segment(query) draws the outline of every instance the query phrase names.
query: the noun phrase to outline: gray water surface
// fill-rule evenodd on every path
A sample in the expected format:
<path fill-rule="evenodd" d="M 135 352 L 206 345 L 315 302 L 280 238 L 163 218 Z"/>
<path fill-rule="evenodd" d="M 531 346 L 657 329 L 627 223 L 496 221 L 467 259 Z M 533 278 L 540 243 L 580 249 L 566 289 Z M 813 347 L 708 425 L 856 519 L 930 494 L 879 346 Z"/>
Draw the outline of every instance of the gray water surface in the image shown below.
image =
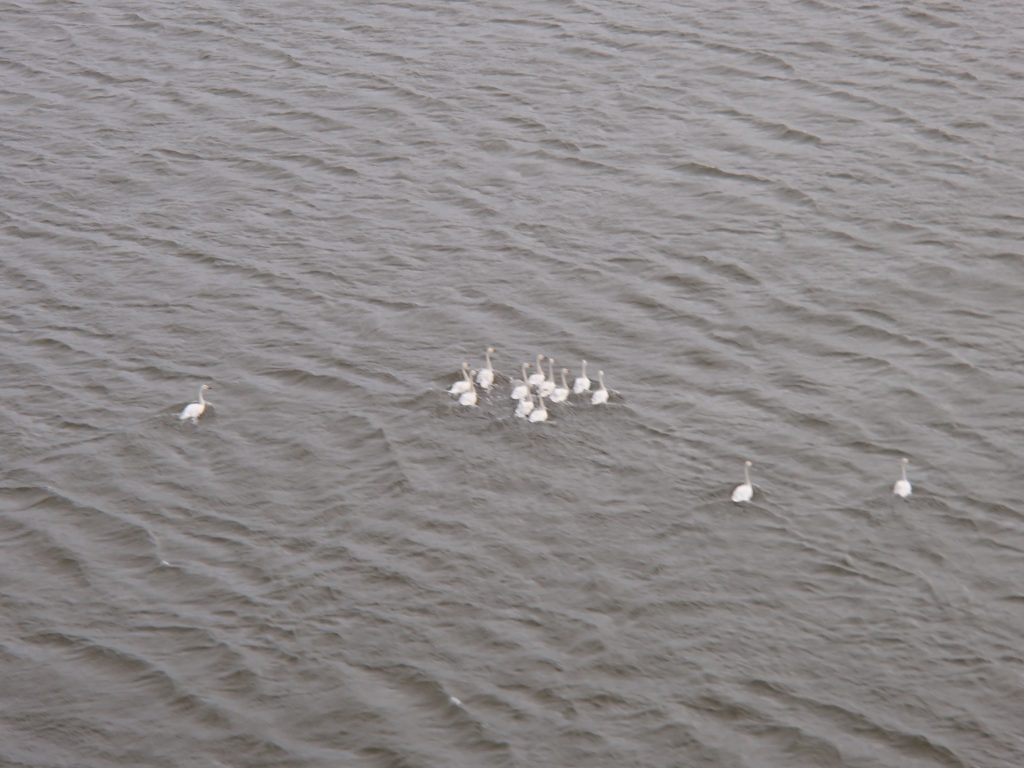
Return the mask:
<path fill-rule="evenodd" d="M 1024 143 L 1024 7 L 1015 2 L 499 2 L 14 2 L 0 8 L 0 395 L 0 765 L 37 768 L 625 766 L 830 767 L 1018 766 L 1024 764 L 1024 509 L 1021 505 Z M 546 425 L 513 418 L 508 378 L 538 353 L 605 371 L 611 403 L 553 406 Z M 494 344 L 500 382 L 474 409 L 460 408 L 443 390 Z M 213 409 L 195 427 L 176 418 L 201 382 L 212 382 Z M 746 459 L 754 461 L 755 500 L 747 506 L 728 502 Z M 914 496 L 904 503 L 890 494 L 906 455 Z"/>

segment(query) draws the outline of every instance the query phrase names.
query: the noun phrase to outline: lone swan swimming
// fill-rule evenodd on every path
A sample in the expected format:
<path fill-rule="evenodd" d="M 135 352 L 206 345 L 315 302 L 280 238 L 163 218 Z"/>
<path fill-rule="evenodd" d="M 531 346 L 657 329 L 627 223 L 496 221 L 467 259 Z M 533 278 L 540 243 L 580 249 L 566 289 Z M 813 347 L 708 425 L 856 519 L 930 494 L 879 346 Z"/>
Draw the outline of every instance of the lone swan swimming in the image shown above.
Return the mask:
<path fill-rule="evenodd" d="M 750 468 L 753 462 L 746 460 L 744 467 L 745 482 L 734 489 L 731 498 L 732 502 L 741 503 L 751 501 L 753 494 L 753 488 L 750 476 Z"/>
<path fill-rule="evenodd" d="M 190 403 L 184 407 L 180 414 L 179 419 L 183 421 L 187 420 L 191 420 L 193 424 L 197 424 L 199 417 L 203 415 L 207 405 L 213 405 L 204 399 L 204 393 L 212 387 L 204 383 L 199 387 L 198 396 L 198 402 Z"/>
<path fill-rule="evenodd" d="M 894 494 L 904 499 L 910 497 L 912 493 L 912 486 L 907 477 L 907 472 L 908 458 L 901 458 L 901 478 L 894 483 L 893 490 Z"/>

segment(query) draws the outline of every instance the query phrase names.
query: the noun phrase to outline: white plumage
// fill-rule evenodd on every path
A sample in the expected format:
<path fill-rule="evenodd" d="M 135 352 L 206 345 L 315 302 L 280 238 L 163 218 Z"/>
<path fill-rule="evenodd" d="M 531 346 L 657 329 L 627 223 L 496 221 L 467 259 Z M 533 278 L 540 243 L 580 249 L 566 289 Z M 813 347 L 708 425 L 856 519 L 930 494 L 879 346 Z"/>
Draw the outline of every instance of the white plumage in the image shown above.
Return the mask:
<path fill-rule="evenodd" d="M 533 400 L 531 395 L 527 394 L 524 398 L 518 400 L 517 406 L 515 412 L 515 416 L 522 418 L 528 417 L 534 408 Z"/>
<path fill-rule="evenodd" d="M 604 404 L 608 401 L 609 393 L 604 384 L 603 379 L 603 371 L 598 371 L 598 377 L 599 385 L 598 389 L 593 392 L 591 398 L 591 403 L 594 405 Z"/>
<path fill-rule="evenodd" d="M 590 390 L 591 382 L 586 373 L 587 360 L 582 360 L 581 365 L 581 375 L 574 380 L 573 387 L 573 394 L 581 394 Z"/>
<path fill-rule="evenodd" d="M 907 477 L 907 472 L 908 458 L 901 458 L 901 478 L 895 482 L 893 489 L 894 494 L 903 498 L 908 498 L 912 493 L 912 486 Z"/>
<path fill-rule="evenodd" d="M 751 500 L 753 495 L 753 487 L 751 482 L 749 470 L 753 463 L 749 460 L 745 462 L 744 471 L 745 482 L 734 489 L 731 497 L 732 501 L 738 503 L 747 502 Z"/>
<path fill-rule="evenodd" d="M 542 422 L 547 420 L 548 416 L 548 412 L 544 404 L 544 397 L 539 395 L 537 397 L 537 404 L 530 413 L 528 417 L 530 422 Z"/>
<path fill-rule="evenodd" d="M 529 376 L 528 383 L 531 387 L 538 387 L 544 382 L 545 378 L 542 365 L 544 355 L 538 354 L 536 358 L 536 366 L 537 372 Z"/>
<path fill-rule="evenodd" d="M 553 367 L 555 362 L 554 358 L 548 358 L 549 366 L 548 374 L 547 376 L 538 387 L 538 393 L 542 397 L 549 397 L 554 390 L 556 385 L 554 378 Z"/>
<path fill-rule="evenodd" d="M 568 369 L 564 368 L 561 371 L 561 387 L 556 387 L 551 394 L 549 399 L 553 403 L 559 403 L 563 402 L 568 398 L 569 390 L 566 380 Z"/>
<path fill-rule="evenodd" d="M 485 390 L 489 390 L 494 381 L 494 372 L 491 359 L 491 356 L 495 351 L 493 347 L 488 347 L 485 352 L 485 358 L 486 362 L 484 368 L 480 369 L 477 375 L 477 384 Z"/>
<path fill-rule="evenodd" d="M 469 374 L 469 362 L 462 362 L 462 378 L 452 384 L 448 391 L 449 394 L 454 395 L 460 395 L 470 390 L 471 382 L 471 378 Z"/>
<path fill-rule="evenodd" d="M 522 381 L 517 381 L 516 384 L 511 393 L 511 398 L 517 400 L 521 400 L 529 397 L 529 392 L 528 377 L 526 373 L 528 363 L 523 362 L 522 365 Z"/>
<path fill-rule="evenodd" d="M 179 416 L 179 420 L 190 420 L 195 424 L 205 411 L 207 405 L 213 405 L 204 399 L 204 392 L 211 388 L 209 384 L 203 384 L 199 387 L 198 396 L 198 402 L 190 403 L 184 407 Z"/>

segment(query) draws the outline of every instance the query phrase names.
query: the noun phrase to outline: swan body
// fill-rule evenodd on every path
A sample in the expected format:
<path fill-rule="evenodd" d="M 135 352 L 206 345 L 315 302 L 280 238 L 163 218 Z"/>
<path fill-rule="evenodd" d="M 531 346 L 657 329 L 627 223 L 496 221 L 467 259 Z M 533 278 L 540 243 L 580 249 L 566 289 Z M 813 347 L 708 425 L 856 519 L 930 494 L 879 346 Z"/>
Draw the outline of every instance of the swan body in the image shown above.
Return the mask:
<path fill-rule="evenodd" d="M 753 494 L 753 486 L 751 482 L 749 470 L 752 464 L 749 460 L 745 462 L 744 469 L 745 482 L 734 489 L 731 498 L 732 502 L 741 503 L 751 501 Z"/>
<path fill-rule="evenodd" d="M 556 383 L 554 379 L 553 367 L 555 360 L 552 358 L 548 358 L 549 366 L 548 375 L 538 387 L 538 393 L 542 397 L 550 397 L 556 387 Z"/>
<path fill-rule="evenodd" d="M 537 395 L 538 403 L 529 414 L 528 418 L 530 422 L 543 422 L 547 420 L 548 416 L 548 412 L 544 404 L 544 397 L 540 395 Z"/>
<path fill-rule="evenodd" d="M 471 382 L 471 378 L 468 372 L 469 370 L 469 366 L 468 362 L 463 362 L 462 367 L 462 374 L 463 378 L 453 383 L 447 392 L 452 395 L 460 395 L 470 390 Z"/>
<path fill-rule="evenodd" d="M 514 388 L 513 387 L 511 398 L 517 400 L 521 400 L 529 397 L 529 387 L 524 381 L 516 380 Z"/>
<path fill-rule="evenodd" d="M 559 403 L 564 402 L 568 397 L 569 389 L 565 379 L 569 369 L 563 368 L 561 371 L 561 387 L 556 387 L 551 394 L 549 398 L 552 403 Z"/>
<path fill-rule="evenodd" d="M 598 374 L 599 388 L 592 393 L 591 402 L 594 405 L 605 404 L 608 400 L 609 394 L 603 382 L 603 371 L 599 371 Z"/>
<path fill-rule="evenodd" d="M 586 373 L 587 360 L 582 360 L 581 365 L 581 375 L 574 380 L 572 393 L 577 394 L 581 394 L 590 390 L 591 382 Z"/>
<path fill-rule="evenodd" d="M 477 406 L 477 394 L 475 386 L 474 387 L 471 378 L 469 381 L 469 389 L 460 395 L 459 400 L 459 404 L 465 406 Z"/>
<path fill-rule="evenodd" d="M 190 403 L 184 407 L 179 416 L 179 420 L 190 420 L 195 424 L 205 411 L 206 407 L 210 403 L 204 399 L 204 392 L 211 388 L 209 384 L 203 384 L 199 387 L 198 396 L 198 402 Z"/>
<path fill-rule="evenodd" d="M 495 351 L 493 347 L 488 347 L 485 352 L 486 365 L 478 372 L 476 382 L 479 386 L 485 390 L 489 390 L 494 381 L 494 372 L 491 360 L 491 355 Z"/>
<path fill-rule="evenodd" d="M 912 493 L 912 486 L 907 477 L 907 472 L 908 458 L 901 458 L 901 478 L 894 483 L 893 490 L 894 494 L 902 498 L 908 498 Z"/>
<path fill-rule="evenodd" d="M 529 397 L 529 389 L 528 378 L 526 371 L 528 364 L 524 362 L 522 365 L 522 380 L 517 382 L 511 393 L 511 398 L 517 400 L 521 400 Z"/>
<path fill-rule="evenodd" d="M 536 366 L 537 372 L 529 376 L 528 383 L 531 387 L 539 387 L 544 382 L 545 378 L 542 365 L 544 355 L 538 354 L 536 360 Z"/>
<path fill-rule="evenodd" d="M 530 415 L 534 408 L 533 400 L 531 395 L 528 394 L 518 401 L 515 413 L 516 416 L 522 418 L 526 418 Z"/>

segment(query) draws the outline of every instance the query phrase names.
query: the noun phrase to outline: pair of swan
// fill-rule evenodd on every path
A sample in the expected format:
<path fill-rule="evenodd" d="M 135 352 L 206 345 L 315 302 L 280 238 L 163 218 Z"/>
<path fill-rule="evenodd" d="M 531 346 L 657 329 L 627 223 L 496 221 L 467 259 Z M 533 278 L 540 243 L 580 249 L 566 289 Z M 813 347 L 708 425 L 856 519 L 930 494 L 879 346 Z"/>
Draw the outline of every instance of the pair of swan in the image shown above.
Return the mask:
<path fill-rule="evenodd" d="M 476 372 L 472 370 L 468 362 L 464 361 L 461 368 L 462 378 L 453 383 L 449 389 L 448 393 L 459 398 L 459 404 L 465 406 L 476 406 L 478 398 L 476 384 L 485 390 L 489 390 L 493 384 L 495 376 L 491 356 L 495 351 L 493 347 L 487 347 L 485 351 L 485 366 Z"/>
<path fill-rule="evenodd" d="M 544 397 L 538 394 L 537 395 L 527 392 L 523 397 L 518 399 L 515 415 L 520 418 L 525 418 L 532 422 L 545 422 L 548 418 L 548 412 L 544 402 Z M 533 398 L 536 397 L 536 405 Z"/>
<path fill-rule="evenodd" d="M 750 476 L 751 461 L 747 460 L 744 466 L 744 474 L 745 482 L 737 486 L 732 493 L 731 500 L 736 503 L 749 502 L 753 496 L 753 487 Z M 907 477 L 907 468 L 909 461 L 905 456 L 901 461 L 901 477 L 895 483 L 893 487 L 893 493 L 902 498 L 908 498 L 912 493 L 912 486 Z"/>
<path fill-rule="evenodd" d="M 469 390 L 474 374 L 476 384 L 488 391 L 493 384 L 495 376 L 491 356 L 496 350 L 492 347 L 487 347 L 485 351 L 485 366 L 477 371 L 471 370 L 468 362 L 462 362 L 462 373 L 463 377 L 452 384 L 448 391 L 451 395 L 459 395 Z M 466 374 L 468 370 L 468 381 Z"/>
<path fill-rule="evenodd" d="M 452 384 L 448 391 L 448 393 L 454 396 L 458 396 L 460 405 L 469 406 L 475 406 L 477 403 L 477 394 L 473 378 L 474 371 L 471 370 L 468 362 L 463 362 L 461 370 L 462 378 Z M 489 388 L 493 380 L 493 369 L 486 368 L 478 372 L 477 380 L 479 384 L 479 374 L 490 373 L 490 377 L 485 379 L 487 386 L 485 389 Z M 491 362 L 488 357 L 488 364 Z"/>
<path fill-rule="evenodd" d="M 574 381 L 572 390 L 574 394 L 582 394 L 589 391 L 591 387 L 591 381 L 587 376 L 586 370 L 587 360 L 581 360 L 581 374 Z M 591 404 L 596 405 L 607 403 L 609 394 L 604 384 L 603 377 L 603 371 L 598 370 L 598 376 L 599 388 L 591 394 Z"/>
<path fill-rule="evenodd" d="M 183 421 L 187 420 L 191 420 L 193 424 L 197 424 L 199 419 L 205 412 L 207 405 L 213 405 L 212 403 L 204 399 L 204 393 L 212 388 L 211 385 L 203 383 L 199 388 L 198 393 L 198 402 L 190 403 L 185 406 L 179 415 L 179 419 Z"/>

